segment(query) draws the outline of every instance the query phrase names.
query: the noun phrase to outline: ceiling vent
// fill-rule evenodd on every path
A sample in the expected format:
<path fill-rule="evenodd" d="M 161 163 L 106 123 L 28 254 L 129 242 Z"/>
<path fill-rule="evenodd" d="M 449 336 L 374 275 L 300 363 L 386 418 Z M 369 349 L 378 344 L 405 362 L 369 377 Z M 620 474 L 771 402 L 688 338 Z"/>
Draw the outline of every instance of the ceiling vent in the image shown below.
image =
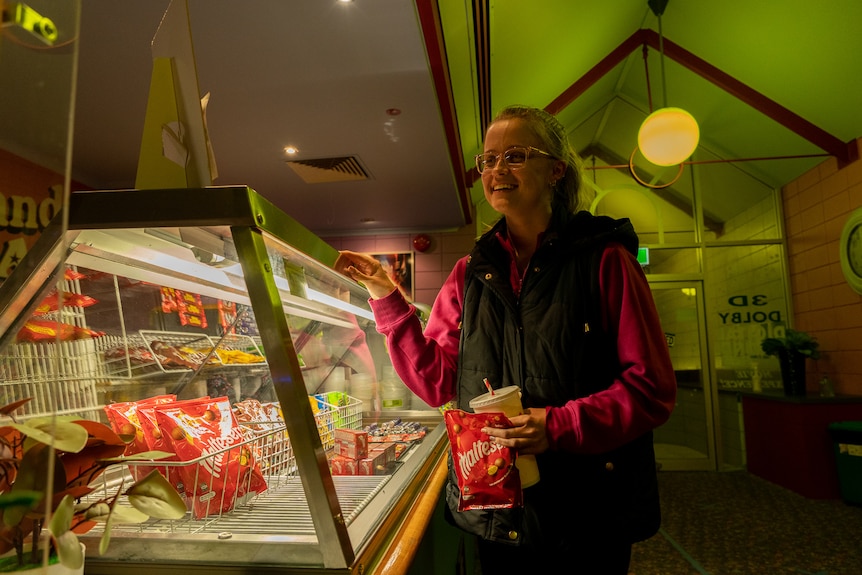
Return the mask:
<path fill-rule="evenodd" d="M 370 176 L 356 157 L 352 156 L 327 158 L 287 161 L 288 166 L 307 183 L 323 183 L 368 180 Z"/>

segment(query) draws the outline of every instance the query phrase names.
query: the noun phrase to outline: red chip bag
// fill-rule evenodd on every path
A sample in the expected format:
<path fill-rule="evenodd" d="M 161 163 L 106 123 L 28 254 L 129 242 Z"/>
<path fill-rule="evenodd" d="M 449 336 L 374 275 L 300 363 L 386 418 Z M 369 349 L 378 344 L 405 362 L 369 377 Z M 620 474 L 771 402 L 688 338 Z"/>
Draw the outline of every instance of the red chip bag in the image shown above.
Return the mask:
<path fill-rule="evenodd" d="M 36 342 L 49 341 L 57 339 L 65 341 L 101 337 L 105 333 L 69 324 L 60 322 L 45 320 L 31 319 L 26 322 L 17 335 L 17 342 Z"/>
<path fill-rule="evenodd" d="M 64 279 L 68 281 L 72 281 L 82 279 L 88 276 L 70 268 L 66 268 L 64 271 Z"/>
<path fill-rule="evenodd" d="M 124 454 L 127 456 L 132 455 L 150 450 L 144 434 L 137 411 L 140 406 L 153 405 L 174 401 L 177 397 L 172 394 L 156 396 L 135 402 L 124 402 L 109 404 L 104 407 L 108 419 L 113 431 L 119 435 L 134 435 L 132 442 L 127 444 Z M 135 480 L 141 479 L 156 467 L 140 465 L 129 465 L 130 470 Z M 167 476 L 165 468 L 161 467 L 162 474 Z"/>
<path fill-rule="evenodd" d="M 162 436 L 170 441 L 180 461 L 196 461 L 193 465 L 179 467 L 187 495 L 192 498 L 192 511 L 196 520 L 232 510 L 237 500 L 266 489 L 266 483 L 251 449 L 243 443 L 243 437 L 227 397 L 196 401 L 178 402 L 157 406 L 154 411 Z"/>
<path fill-rule="evenodd" d="M 505 428 L 511 427 L 511 422 L 501 413 L 486 413 L 476 414 L 458 410 L 446 410 L 444 416 L 460 492 L 459 511 L 475 509 L 490 509 L 519 507 L 523 504 L 520 478 L 515 463 L 516 453 L 513 449 L 499 445 L 490 441 L 490 436 L 481 432 L 482 427 Z"/>
<path fill-rule="evenodd" d="M 154 450 L 175 453 L 174 448 L 169 436 L 165 437 L 160 429 L 155 412 L 157 408 L 168 404 L 152 403 L 146 403 L 136 407 L 137 415 L 148 450 Z M 162 466 L 158 468 L 182 497 L 188 502 L 188 496 L 180 466 Z M 180 461 L 177 455 L 160 460 L 165 462 Z M 175 404 L 201 401 L 198 399 L 180 401 L 168 403 Z"/>
<path fill-rule="evenodd" d="M 63 292 L 63 306 L 68 307 L 88 307 L 97 303 L 97 300 L 87 295 Z M 58 293 L 54 291 L 43 299 L 34 311 L 35 314 L 44 314 L 59 310 L 59 298 Z"/>

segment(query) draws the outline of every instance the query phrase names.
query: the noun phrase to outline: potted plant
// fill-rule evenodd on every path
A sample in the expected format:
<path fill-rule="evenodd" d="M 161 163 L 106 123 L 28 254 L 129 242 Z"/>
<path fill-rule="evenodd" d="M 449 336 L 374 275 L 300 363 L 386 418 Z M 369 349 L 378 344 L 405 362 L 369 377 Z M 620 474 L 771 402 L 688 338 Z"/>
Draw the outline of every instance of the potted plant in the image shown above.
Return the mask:
<path fill-rule="evenodd" d="M 108 547 L 111 523 L 143 522 L 149 518 L 178 519 L 186 513 L 185 503 L 170 483 L 157 471 L 134 483 L 124 493 L 122 488 L 112 495 L 97 498 L 90 484 L 109 466 L 126 461 L 161 459 L 171 454 L 161 452 L 149 452 L 123 458 L 126 445 L 133 437 L 121 437 L 105 424 L 64 416 L 34 418 L 20 424 L 12 413 L 30 399 L 25 399 L 0 408 L 0 510 L 2 517 L 0 528 L 0 554 L 6 554 L 0 562 L 0 571 L 14 571 L 36 566 L 41 574 L 43 533 L 46 528 L 50 556 L 69 569 L 83 571 L 83 548 L 75 534 L 87 532 L 99 521 L 106 521 L 106 526 L 100 544 L 101 554 Z M 116 505 L 121 494 L 126 495 L 132 507 Z"/>
<path fill-rule="evenodd" d="M 761 350 L 769 356 L 777 356 L 779 360 L 785 394 L 791 396 L 804 396 L 806 392 L 806 378 L 805 360 L 809 358 L 816 359 L 820 358 L 819 343 L 812 335 L 802 331 L 787 329 L 783 338 L 765 338 L 761 343 Z"/>

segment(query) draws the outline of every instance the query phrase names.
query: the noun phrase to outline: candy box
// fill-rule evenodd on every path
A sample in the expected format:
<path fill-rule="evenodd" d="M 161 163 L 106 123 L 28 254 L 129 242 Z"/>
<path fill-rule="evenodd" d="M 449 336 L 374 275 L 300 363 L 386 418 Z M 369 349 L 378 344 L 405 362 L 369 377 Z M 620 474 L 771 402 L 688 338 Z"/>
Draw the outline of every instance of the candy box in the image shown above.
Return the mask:
<path fill-rule="evenodd" d="M 362 459 L 368 456 L 368 435 L 366 431 L 340 428 L 334 430 L 333 434 L 334 442 L 334 450 L 336 455 L 353 459 Z"/>
<path fill-rule="evenodd" d="M 511 422 L 501 413 L 470 413 L 460 410 L 448 410 L 443 413 L 452 452 L 453 464 L 460 492 L 459 510 L 508 508 L 519 507 L 523 505 L 520 477 L 515 466 L 516 452 L 512 449 L 491 441 L 489 434 L 481 432 L 482 428 L 511 428 Z"/>
<path fill-rule="evenodd" d="M 358 475 L 383 475 L 387 473 L 389 461 L 386 450 L 379 450 L 377 451 L 370 452 L 368 457 L 363 459 L 359 460 L 359 466 Z"/>
<path fill-rule="evenodd" d="M 330 467 L 332 475 L 359 475 L 359 461 L 354 459 L 336 455 L 330 459 Z"/>
<path fill-rule="evenodd" d="M 383 464 L 387 465 L 397 460 L 396 443 L 391 442 L 389 443 L 372 443 L 369 448 L 368 457 L 371 458 L 375 457 L 379 454 L 383 454 Z"/>

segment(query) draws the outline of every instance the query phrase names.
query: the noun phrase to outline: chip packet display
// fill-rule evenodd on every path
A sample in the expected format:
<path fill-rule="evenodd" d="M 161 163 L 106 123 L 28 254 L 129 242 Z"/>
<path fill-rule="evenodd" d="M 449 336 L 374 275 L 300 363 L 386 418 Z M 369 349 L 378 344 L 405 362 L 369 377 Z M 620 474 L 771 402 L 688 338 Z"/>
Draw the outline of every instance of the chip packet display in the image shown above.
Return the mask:
<path fill-rule="evenodd" d="M 192 501 L 192 514 L 197 519 L 229 511 L 245 496 L 263 492 L 266 488 L 266 483 L 252 450 L 244 443 L 242 434 L 227 397 L 220 397 L 195 401 L 176 402 L 155 407 L 154 412 L 162 437 L 167 438 L 180 461 L 196 462 L 179 468 L 186 494 Z"/>
<path fill-rule="evenodd" d="M 481 431 L 483 427 L 502 428 L 511 427 L 511 423 L 503 413 L 486 413 L 476 414 L 454 409 L 444 411 L 444 418 L 452 452 L 452 456 L 460 493 L 458 511 L 480 509 L 497 509 L 519 507 L 523 504 L 520 478 L 515 464 L 516 452 L 512 449 L 490 441 L 490 436 Z"/>

